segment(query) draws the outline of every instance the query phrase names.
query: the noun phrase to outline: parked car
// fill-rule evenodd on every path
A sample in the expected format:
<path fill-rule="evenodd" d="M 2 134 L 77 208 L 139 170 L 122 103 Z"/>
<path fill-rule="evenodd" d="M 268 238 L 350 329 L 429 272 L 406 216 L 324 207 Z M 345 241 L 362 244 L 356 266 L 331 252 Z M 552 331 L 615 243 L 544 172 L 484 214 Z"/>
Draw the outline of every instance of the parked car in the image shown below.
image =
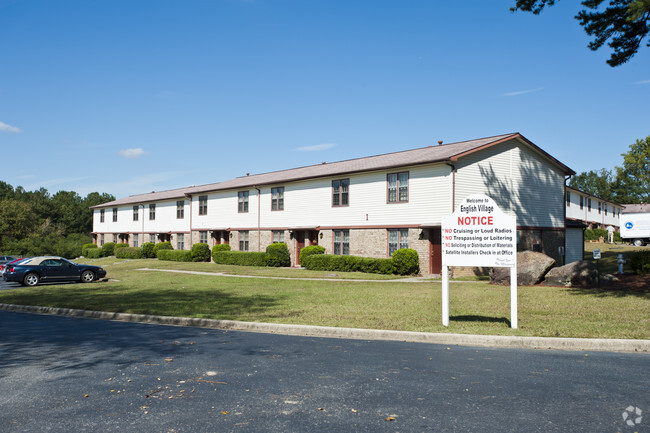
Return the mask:
<path fill-rule="evenodd" d="M 2 276 L 5 281 L 18 282 L 24 285 L 35 286 L 42 282 L 73 281 L 79 281 L 85 283 L 89 283 L 106 276 L 106 272 L 103 268 L 96 266 L 78 264 L 61 257 L 49 256 L 42 257 L 34 257 L 9 265 Z"/>
<path fill-rule="evenodd" d="M 0 276 L 1 278 L 6 269 L 6 267 L 10 265 L 10 264 L 14 264 L 19 262 L 25 259 L 26 258 L 15 258 L 15 259 L 9 262 L 2 264 L 0 264 Z M 5 256 L 8 257 L 10 256 Z"/>

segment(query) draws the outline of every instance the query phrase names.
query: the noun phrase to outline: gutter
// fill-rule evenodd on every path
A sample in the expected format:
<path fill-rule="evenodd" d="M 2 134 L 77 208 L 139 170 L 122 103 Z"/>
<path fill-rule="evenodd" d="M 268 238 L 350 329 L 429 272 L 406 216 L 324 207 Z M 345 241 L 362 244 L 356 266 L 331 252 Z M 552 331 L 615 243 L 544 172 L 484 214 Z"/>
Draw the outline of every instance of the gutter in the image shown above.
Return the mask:
<path fill-rule="evenodd" d="M 261 191 L 258 187 L 254 185 L 253 188 L 257 190 L 258 194 L 258 210 L 257 214 L 258 218 L 257 225 L 257 230 L 258 244 L 257 251 L 261 253 L 261 213 L 260 215 L 261 209 Z"/>

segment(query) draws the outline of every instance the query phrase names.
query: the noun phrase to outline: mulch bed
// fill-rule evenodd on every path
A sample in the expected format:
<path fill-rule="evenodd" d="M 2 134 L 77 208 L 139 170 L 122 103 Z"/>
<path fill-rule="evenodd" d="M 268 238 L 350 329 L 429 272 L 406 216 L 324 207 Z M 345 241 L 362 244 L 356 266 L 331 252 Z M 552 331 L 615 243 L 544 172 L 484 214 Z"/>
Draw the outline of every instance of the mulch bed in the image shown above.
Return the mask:
<path fill-rule="evenodd" d="M 625 274 L 620 275 L 616 274 L 615 276 L 619 281 L 613 281 L 607 284 L 603 284 L 600 288 L 601 289 L 616 291 L 616 290 L 637 292 L 642 293 L 650 293 L 650 274 L 645 275 Z"/>

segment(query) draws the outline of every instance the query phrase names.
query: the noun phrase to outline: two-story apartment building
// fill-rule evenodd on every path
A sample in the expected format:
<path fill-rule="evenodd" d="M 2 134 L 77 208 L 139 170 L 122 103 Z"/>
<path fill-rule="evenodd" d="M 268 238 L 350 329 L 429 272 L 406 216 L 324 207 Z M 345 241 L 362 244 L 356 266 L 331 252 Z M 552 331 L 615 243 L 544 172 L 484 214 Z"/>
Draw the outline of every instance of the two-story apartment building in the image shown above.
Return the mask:
<path fill-rule="evenodd" d="M 504 211 L 517 216 L 519 249 L 536 249 L 558 259 L 559 246 L 565 246 L 565 177 L 576 173 L 518 133 L 415 149 L 362 158 L 244 176 L 218 183 L 143 194 L 120 199 L 94 207 L 94 237 L 98 244 L 111 241 L 140 245 L 144 242 L 171 241 L 175 249 L 189 249 L 193 243 L 230 244 L 233 250 L 262 251 L 273 242 L 286 242 L 292 256 L 292 263 L 298 265 L 300 248 L 319 243 L 329 254 L 346 254 L 373 257 L 390 257 L 395 250 L 406 247 L 418 250 L 422 273 L 439 273 L 441 269 L 441 218 L 451 213 L 468 194 L 481 193 L 492 197 Z"/>
<path fill-rule="evenodd" d="M 620 216 L 623 210 L 623 205 L 610 201 L 606 200 L 571 187 L 567 186 L 565 198 L 566 206 L 566 218 L 576 220 L 582 222 L 590 228 L 606 228 L 611 225 L 617 229 L 620 227 Z"/>

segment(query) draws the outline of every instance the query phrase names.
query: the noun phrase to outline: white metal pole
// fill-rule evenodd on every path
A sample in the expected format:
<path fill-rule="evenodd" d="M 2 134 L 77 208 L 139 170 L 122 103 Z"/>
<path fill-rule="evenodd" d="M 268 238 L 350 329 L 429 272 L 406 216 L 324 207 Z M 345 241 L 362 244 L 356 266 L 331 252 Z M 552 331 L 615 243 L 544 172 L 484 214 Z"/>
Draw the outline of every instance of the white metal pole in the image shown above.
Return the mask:
<path fill-rule="evenodd" d="M 449 325 L 449 282 L 448 267 L 445 265 L 443 265 L 442 270 L 442 325 L 448 327 Z"/>
<path fill-rule="evenodd" d="M 518 327 L 517 322 L 517 270 L 516 266 L 510 268 L 510 276 L 511 286 L 510 290 L 511 304 L 511 328 L 515 329 Z"/>

